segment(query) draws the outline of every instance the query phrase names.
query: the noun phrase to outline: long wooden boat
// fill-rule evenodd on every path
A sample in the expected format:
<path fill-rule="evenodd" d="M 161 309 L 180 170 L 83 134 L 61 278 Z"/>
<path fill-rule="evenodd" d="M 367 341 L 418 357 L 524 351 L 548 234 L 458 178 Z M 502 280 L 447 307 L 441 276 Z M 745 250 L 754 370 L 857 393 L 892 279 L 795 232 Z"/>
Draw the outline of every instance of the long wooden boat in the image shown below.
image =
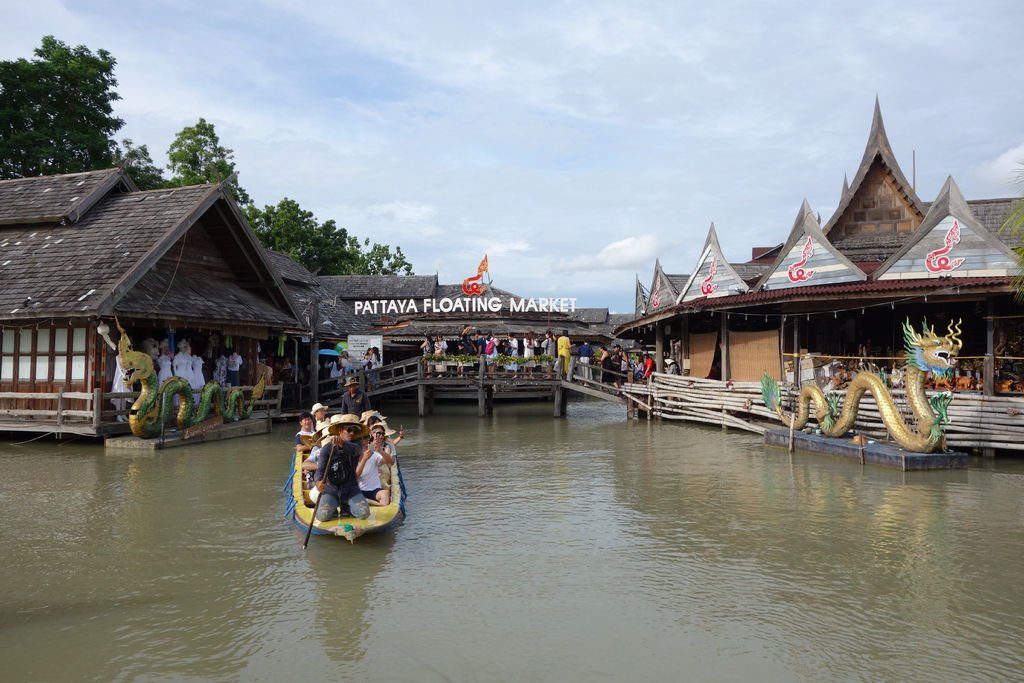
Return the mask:
<path fill-rule="evenodd" d="M 328 535 L 345 538 L 351 542 L 356 538 L 365 534 L 380 533 L 396 527 L 405 517 L 405 488 L 397 458 L 395 464 L 389 467 L 390 483 L 385 483 L 382 475 L 382 483 L 391 487 L 391 503 L 386 506 L 370 504 L 370 518 L 362 519 L 346 516 L 331 519 L 324 522 L 313 521 L 312 535 Z M 315 507 L 309 496 L 308 483 L 304 481 L 301 465 L 305 455 L 296 451 L 293 455 L 292 468 L 286 487 L 290 484 L 286 513 L 304 534 L 314 516 Z"/>

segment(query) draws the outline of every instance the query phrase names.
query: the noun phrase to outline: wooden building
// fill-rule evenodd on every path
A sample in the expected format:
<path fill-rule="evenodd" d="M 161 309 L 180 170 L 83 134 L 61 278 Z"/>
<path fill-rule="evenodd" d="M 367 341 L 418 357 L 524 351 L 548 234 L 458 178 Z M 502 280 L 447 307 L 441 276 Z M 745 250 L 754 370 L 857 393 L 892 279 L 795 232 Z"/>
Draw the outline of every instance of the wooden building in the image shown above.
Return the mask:
<path fill-rule="evenodd" d="M 851 183 L 844 180 L 836 210 L 823 226 L 811 206 L 804 200 L 784 241 L 771 248 L 752 248 L 750 261 L 731 264 L 725 259 L 713 224 L 697 262 L 688 276 L 668 275 L 657 262 L 649 291 L 637 282 L 636 317 L 615 332 L 657 348 L 659 368 L 665 354 L 677 354 L 684 371 L 695 377 L 741 381 L 756 380 L 766 371 L 779 378 L 791 377 L 797 354 L 820 381 L 838 366 L 868 365 L 889 370 L 902 363 L 902 322 L 908 318 L 919 326 L 923 318 L 943 331 L 951 320 L 963 319 L 963 346 L 960 365 L 961 389 L 989 393 L 1024 390 L 1024 316 L 1012 297 L 1014 276 L 1018 274 L 1017 237 L 999 232 L 1016 199 L 966 200 L 951 177 L 932 202 L 923 202 L 895 160 L 877 101 L 864 154 Z"/>
<path fill-rule="evenodd" d="M 251 383 L 257 362 L 257 344 L 290 329 L 302 329 L 294 302 L 227 189 L 221 183 L 141 192 L 120 168 L 101 171 L 0 181 L 0 431 L 36 431 L 96 435 L 126 431 L 109 401 L 116 356 L 96 331 L 101 322 L 109 326 L 116 344 L 115 316 L 128 331 L 137 350 L 146 338 L 190 341 L 194 353 L 207 359 L 206 376 L 213 374 L 212 359 L 237 348 L 243 357 L 242 384 Z"/>

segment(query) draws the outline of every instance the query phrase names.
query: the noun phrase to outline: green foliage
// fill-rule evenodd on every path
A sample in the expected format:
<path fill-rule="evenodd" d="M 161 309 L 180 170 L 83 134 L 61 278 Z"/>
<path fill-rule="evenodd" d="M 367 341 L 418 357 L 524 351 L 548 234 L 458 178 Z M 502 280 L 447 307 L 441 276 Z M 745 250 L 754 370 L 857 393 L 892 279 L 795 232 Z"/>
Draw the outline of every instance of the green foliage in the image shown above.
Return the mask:
<path fill-rule="evenodd" d="M 766 407 L 771 411 L 775 411 L 779 405 L 780 393 L 778 382 L 768 372 L 764 372 L 761 379 L 761 386 L 762 398 Z"/>
<path fill-rule="evenodd" d="M 1014 249 L 1017 256 L 1018 264 L 1022 266 L 1022 270 L 1014 279 L 1013 284 L 1016 300 L 1020 303 L 1024 303 L 1024 198 L 1014 205 L 1013 210 L 999 230 L 1010 235 L 1019 243 Z M 1017 175 L 1018 184 L 1024 185 L 1024 165 Z"/>
<path fill-rule="evenodd" d="M 826 432 L 831 431 L 841 410 L 840 406 L 841 394 L 838 392 L 830 392 L 825 394 L 827 413 L 821 422 L 821 429 Z"/>
<path fill-rule="evenodd" d="M 121 97 L 114 90 L 117 84 L 114 74 L 115 59 L 104 49 L 93 53 L 83 45 L 72 48 L 52 36 L 46 36 L 34 52 L 35 60 L 0 61 L 0 179 L 87 171 L 113 166 L 116 147 L 113 136 L 124 124 L 123 120 L 114 116 L 112 104 Z"/>
<path fill-rule="evenodd" d="M 141 190 L 159 189 L 166 186 L 167 182 L 160 168 L 155 165 L 145 144 L 136 147 L 131 139 L 125 138 L 115 152 L 115 163 L 125 168 L 131 178 Z"/>
<path fill-rule="evenodd" d="M 368 247 L 361 255 L 362 264 L 361 270 L 364 274 L 379 275 L 413 275 L 412 265 L 407 260 L 400 247 L 395 247 L 395 253 L 392 254 L 390 246 L 376 243 L 371 244 L 368 238 L 363 241 L 364 247 Z"/>
<path fill-rule="evenodd" d="M 216 183 L 231 178 L 229 185 L 240 205 L 251 205 L 251 199 L 245 190 L 238 184 L 232 150 L 221 146 L 213 124 L 207 122 L 203 117 L 193 126 L 188 126 L 178 133 L 168 149 L 169 168 L 173 176 L 168 184 L 175 186 L 184 186 L 209 183 Z"/>
<path fill-rule="evenodd" d="M 936 394 L 930 397 L 929 401 L 933 410 L 936 414 L 936 418 L 930 429 L 930 437 L 937 440 L 943 436 L 945 424 L 949 424 L 948 408 L 953 398 L 953 393 L 948 391 Z"/>
<path fill-rule="evenodd" d="M 320 223 L 312 212 L 302 209 L 296 201 L 285 197 L 275 206 L 266 205 L 262 210 L 251 204 L 245 208 L 246 218 L 265 247 L 286 254 L 312 272 L 321 275 L 345 275 L 352 274 L 385 275 L 389 274 L 412 275 L 412 268 L 398 247 L 393 255 L 389 246 L 374 243 L 371 247 L 368 239 L 362 242 L 368 249 L 364 252 L 357 238 L 331 220 Z"/>

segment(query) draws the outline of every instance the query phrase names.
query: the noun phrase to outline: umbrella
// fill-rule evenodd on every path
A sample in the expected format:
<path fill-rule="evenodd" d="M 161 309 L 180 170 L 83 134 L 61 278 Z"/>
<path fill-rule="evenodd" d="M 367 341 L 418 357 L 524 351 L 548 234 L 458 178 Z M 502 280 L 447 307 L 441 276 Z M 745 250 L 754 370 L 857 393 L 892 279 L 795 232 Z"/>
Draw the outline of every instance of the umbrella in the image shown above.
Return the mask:
<path fill-rule="evenodd" d="M 331 349 L 319 349 L 319 356 L 332 356 L 336 357 L 341 355 L 337 350 Z"/>

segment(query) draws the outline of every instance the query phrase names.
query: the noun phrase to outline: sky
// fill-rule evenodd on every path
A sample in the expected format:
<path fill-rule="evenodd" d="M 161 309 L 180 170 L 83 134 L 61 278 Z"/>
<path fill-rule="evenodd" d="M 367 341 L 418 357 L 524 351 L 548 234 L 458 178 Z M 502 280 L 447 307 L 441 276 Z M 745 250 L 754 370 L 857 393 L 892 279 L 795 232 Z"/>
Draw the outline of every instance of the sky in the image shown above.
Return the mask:
<path fill-rule="evenodd" d="M 442 283 L 461 283 L 487 253 L 492 285 L 529 297 L 577 297 L 577 304 L 632 313 L 636 276 L 649 287 L 656 258 L 668 273 L 690 273 L 713 221 L 728 260 L 748 261 L 751 248 L 784 241 L 805 197 L 825 222 L 838 203 L 844 175 L 853 178 L 863 153 L 877 96 L 897 161 L 910 179 L 916 154 L 916 192 L 929 202 L 952 175 L 968 199 L 1024 195 L 1024 98 L 1018 77 L 1024 58 L 1024 2 L 739 1 L 557 2 L 214 2 L 79 2 L 0 0 L 0 59 L 28 58 L 44 35 L 110 52 L 117 60 L 117 114 L 127 122 L 119 135 L 147 145 L 159 166 L 175 134 L 201 117 L 214 124 L 223 145 L 233 150 L 240 183 L 261 207 L 289 196 L 322 221 L 334 219 L 354 235 L 401 248 L 419 275 L 437 273 Z"/>

